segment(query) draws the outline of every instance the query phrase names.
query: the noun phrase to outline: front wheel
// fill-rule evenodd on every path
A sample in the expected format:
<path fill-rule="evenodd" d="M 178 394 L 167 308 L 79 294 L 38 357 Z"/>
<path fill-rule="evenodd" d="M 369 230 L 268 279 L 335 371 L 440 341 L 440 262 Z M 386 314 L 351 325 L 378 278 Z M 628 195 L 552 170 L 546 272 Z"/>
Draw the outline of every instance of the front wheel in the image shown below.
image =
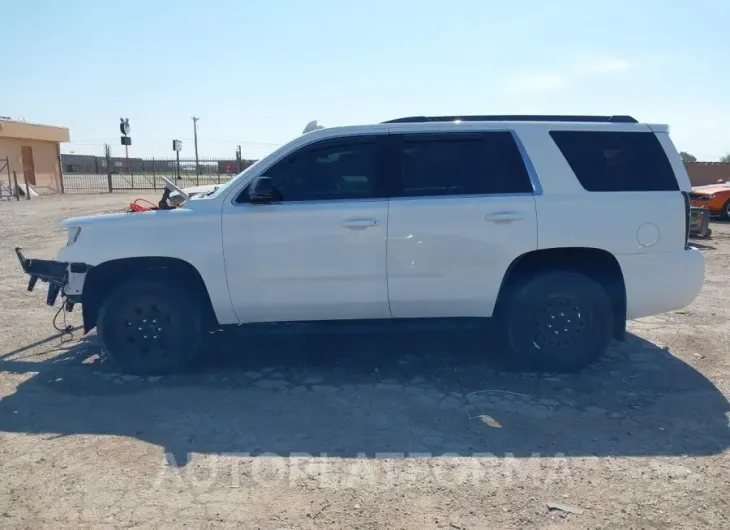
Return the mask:
<path fill-rule="evenodd" d="M 613 313 L 609 296 L 601 285 L 584 274 L 570 271 L 555 271 L 541 274 L 520 283 L 510 292 L 504 306 L 503 316 L 508 344 L 516 361 L 525 368 L 556 372 L 573 372 L 588 366 L 602 354 L 611 340 L 613 325 Z"/>
<path fill-rule="evenodd" d="M 730 220 L 730 200 L 729 200 L 723 205 L 723 209 L 722 216 L 725 220 Z"/>
<path fill-rule="evenodd" d="M 138 374 L 158 374 L 179 371 L 189 366 L 200 351 L 203 336 L 200 310 L 179 286 L 162 278 L 135 278 L 122 283 L 107 296 L 100 309 L 97 324 L 97 330 L 102 347 L 115 362 L 126 372 Z"/>

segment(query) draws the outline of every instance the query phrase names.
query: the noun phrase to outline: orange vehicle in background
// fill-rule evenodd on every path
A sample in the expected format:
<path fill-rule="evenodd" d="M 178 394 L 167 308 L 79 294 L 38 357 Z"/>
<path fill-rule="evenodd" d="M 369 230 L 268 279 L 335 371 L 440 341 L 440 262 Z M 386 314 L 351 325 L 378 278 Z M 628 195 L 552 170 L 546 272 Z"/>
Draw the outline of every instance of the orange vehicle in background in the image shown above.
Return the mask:
<path fill-rule="evenodd" d="M 727 181 L 712 185 L 693 187 L 690 196 L 691 205 L 695 207 L 703 207 L 708 209 L 711 215 L 720 215 L 725 219 L 730 219 L 730 181 Z"/>

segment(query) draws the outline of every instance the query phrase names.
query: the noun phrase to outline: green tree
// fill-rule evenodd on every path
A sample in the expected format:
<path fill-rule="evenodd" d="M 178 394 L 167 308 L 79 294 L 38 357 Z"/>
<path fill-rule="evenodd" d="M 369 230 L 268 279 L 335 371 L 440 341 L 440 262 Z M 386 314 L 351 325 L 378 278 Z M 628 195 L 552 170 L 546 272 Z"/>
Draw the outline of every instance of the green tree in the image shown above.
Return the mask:
<path fill-rule="evenodd" d="M 720 162 L 730 164 L 730 154 L 728 154 L 720 158 Z"/>
<path fill-rule="evenodd" d="M 681 159 L 683 163 L 696 162 L 697 158 L 693 155 L 689 153 L 683 151 L 679 153 Z"/>

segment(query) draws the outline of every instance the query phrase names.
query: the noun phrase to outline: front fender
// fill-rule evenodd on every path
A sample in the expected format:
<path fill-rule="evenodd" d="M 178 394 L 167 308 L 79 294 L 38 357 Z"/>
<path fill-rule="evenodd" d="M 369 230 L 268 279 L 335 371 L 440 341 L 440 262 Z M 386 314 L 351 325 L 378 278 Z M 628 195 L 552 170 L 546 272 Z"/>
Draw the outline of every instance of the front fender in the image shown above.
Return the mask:
<path fill-rule="evenodd" d="M 164 259 L 179 260 L 192 266 L 201 277 L 207 291 L 217 319 L 220 324 L 238 324 L 231 302 L 226 279 L 221 231 L 221 214 L 219 205 L 210 204 L 205 207 L 193 209 L 183 208 L 169 210 L 94 217 L 67 221 L 66 226 L 81 226 L 81 231 L 76 242 L 61 249 L 58 254 L 58 261 L 79 262 L 96 267 L 119 260 L 140 259 Z"/>

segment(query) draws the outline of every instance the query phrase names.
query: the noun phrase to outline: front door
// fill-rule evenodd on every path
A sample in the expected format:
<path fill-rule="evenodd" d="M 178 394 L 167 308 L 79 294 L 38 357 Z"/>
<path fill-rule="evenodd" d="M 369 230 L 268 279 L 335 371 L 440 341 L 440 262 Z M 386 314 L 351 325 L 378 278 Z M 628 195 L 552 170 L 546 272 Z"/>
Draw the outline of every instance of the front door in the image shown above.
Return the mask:
<path fill-rule="evenodd" d="M 391 199 L 389 208 L 388 271 L 390 306 L 394 318 L 426 317 L 488 317 L 492 314 L 503 277 L 512 261 L 521 255 L 537 248 L 537 223 L 532 184 L 511 132 L 502 130 L 481 133 L 415 134 L 395 137 L 399 150 L 401 178 L 399 196 Z"/>
<path fill-rule="evenodd" d="M 250 204 L 246 190 L 237 198 L 224 204 L 222 225 L 226 272 L 232 303 L 240 322 L 249 322 L 385 318 L 390 317 L 386 275 L 386 245 L 388 214 L 388 202 L 381 183 L 379 138 L 374 136 L 324 140 L 301 148 L 262 172 L 271 178 L 278 196 L 274 204 Z"/>
<path fill-rule="evenodd" d="M 34 164 L 32 147 L 28 146 L 22 146 L 21 150 L 23 169 L 29 184 L 35 186 L 36 182 Z"/>

